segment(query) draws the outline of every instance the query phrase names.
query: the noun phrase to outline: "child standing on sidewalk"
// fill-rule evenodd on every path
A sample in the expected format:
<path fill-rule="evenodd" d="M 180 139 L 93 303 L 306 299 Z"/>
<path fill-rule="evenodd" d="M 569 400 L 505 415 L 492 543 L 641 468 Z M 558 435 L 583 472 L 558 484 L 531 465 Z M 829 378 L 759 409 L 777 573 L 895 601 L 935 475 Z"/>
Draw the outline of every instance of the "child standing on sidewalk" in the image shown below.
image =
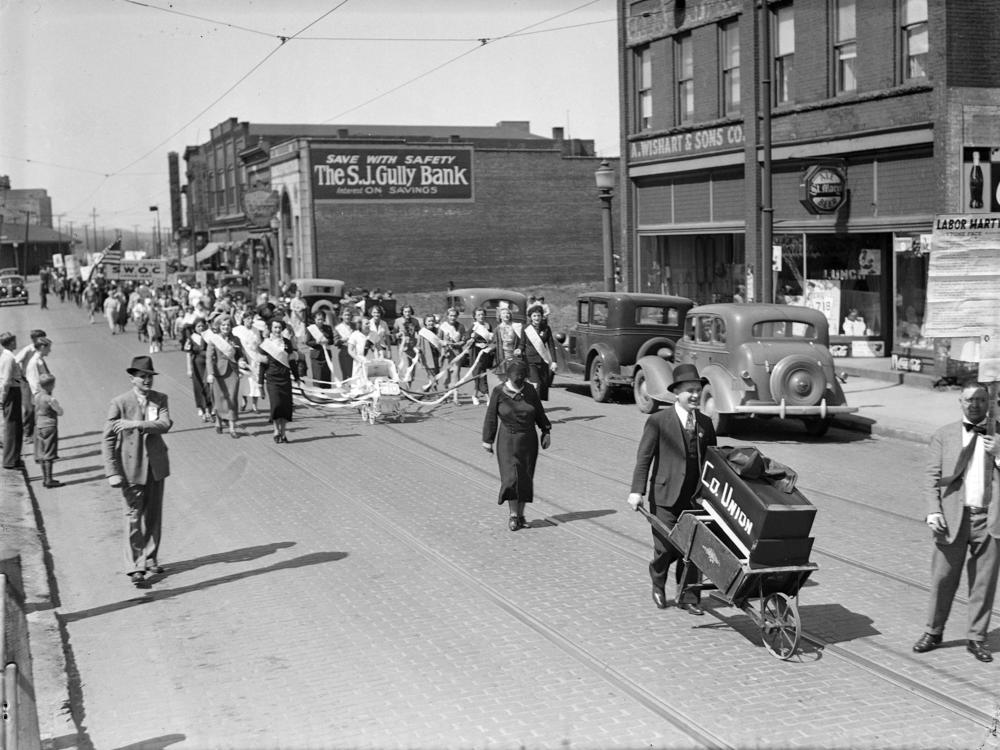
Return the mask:
<path fill-rule="evenodd" d="M 41 389 L 34 399 L 36 421 L 35 426 L 35 460 L 41 466 L 43 475 L 43 487 L 50 488 L 62 486 L 62 482 L 52 479 L 53 463 L 58 457 L 58 417 L 63 414 L 63 409 L 52 395 L 56 377 L 47 373 L 40 376 L 39 383 Z"/>

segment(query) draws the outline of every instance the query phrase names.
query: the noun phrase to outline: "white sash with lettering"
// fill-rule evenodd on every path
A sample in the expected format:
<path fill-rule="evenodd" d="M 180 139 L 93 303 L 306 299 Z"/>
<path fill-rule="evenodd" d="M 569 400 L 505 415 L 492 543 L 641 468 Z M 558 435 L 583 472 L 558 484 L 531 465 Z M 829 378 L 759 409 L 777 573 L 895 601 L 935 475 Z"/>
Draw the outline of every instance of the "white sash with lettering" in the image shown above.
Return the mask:
<path fill-rule="evenodd" d="M 493 334 L 485 324 L 477 322 L 474 322 L 472 326 L 472 332 L 486 342 L 490 342 L 493 338 Z"/>
<path fill-rule="evenodd" d="M 525 334 L 528 339 L 539 355 L 547 364 L 551 365 L 552 361 L 551 354 L 548 348 L 542 340 L 537 330 L 534 326 L 529 325 L 525 329 Z"/>
<path fill-rule="evenodd" d="M 353 328 L 345 322 L 339 322 L 334 330 L 339 335 L 342 340 L 341 346 L 346 346 L 346 341 L 350 338 Z"/>
<path fill-rule="evenodd" d="M 235 362 L 235 347 L 223 337 L 213 331 L 207 331 L 204 335 L 205 339 L 223 356 L 231 362 Z"/>
<path fill-rule="evenodd" d="M 324 335 L 316 324 L 311 324 L 306 327 L 308 331 L 316 343 L 324 345 L 329 342 L 327 342 Z"/>
<path fill-rule="evenodd" d="M 461 339 L 461 333 L 457 327 L 446 321 L 439 326 L 440 339 L 445 346 L 455 346 L 459 344 Z"/>
<path fill-rule="evenodd" d="M 426 327 L 423 327 L 418 330 L 418 335 L 433 346 L 433 347 L 439 351 L 443 348 L 443 343 L 440 338 Z"/>
<path fill-rule="evenodd" d="M 273 339 L 269 338 L 260 343 L 260 349 L 269 355 L 274 359 L 290 370 L 289 356 L 283 345 Z"/>

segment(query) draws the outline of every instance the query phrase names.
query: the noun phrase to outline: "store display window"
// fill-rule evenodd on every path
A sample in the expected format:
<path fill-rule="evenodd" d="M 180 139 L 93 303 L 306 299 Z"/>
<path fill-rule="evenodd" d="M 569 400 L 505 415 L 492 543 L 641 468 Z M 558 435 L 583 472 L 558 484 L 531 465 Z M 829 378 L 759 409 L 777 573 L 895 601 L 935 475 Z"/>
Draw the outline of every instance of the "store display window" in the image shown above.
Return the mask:
<path fill-rule="evenodd" d="M 918 349 L 930 350 L 933 346 L 933 341 L 923 338 L 922 327 L 924 321 L 930 245 L 928 235 L 910 237 L 895 236 L 894 240 L 895 282 L 894 329 L 893 344 L 895 350 Z"/>

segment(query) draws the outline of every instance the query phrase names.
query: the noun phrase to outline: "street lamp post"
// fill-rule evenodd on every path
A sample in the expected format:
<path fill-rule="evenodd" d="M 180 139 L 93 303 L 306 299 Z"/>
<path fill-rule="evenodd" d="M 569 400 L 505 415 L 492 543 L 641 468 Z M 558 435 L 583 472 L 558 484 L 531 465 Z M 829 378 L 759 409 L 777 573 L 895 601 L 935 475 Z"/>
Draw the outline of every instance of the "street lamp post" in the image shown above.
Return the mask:
<path fill-rule="evenodd" d="M 149 208 L 150 212 L 155 212 L 156 216 L 155 227 L 155 245 L 157 253 L 157 257 L 162 257 L 162 251 L 160 231 L 160 217 L 158 205 L 154 205 Z"/>
<path fill-rule="evenodd" d="M 613 254 L 613 238 L 611 204 L 616 181 L 616 173 L 607 160 L 603 160 L 595 172 L 595 182 L 599 192 L 599 197 L 602 202 L 603 267 L 604 271 L 604 283 L 606 291 L 615 291 L 615 280 Z"/>

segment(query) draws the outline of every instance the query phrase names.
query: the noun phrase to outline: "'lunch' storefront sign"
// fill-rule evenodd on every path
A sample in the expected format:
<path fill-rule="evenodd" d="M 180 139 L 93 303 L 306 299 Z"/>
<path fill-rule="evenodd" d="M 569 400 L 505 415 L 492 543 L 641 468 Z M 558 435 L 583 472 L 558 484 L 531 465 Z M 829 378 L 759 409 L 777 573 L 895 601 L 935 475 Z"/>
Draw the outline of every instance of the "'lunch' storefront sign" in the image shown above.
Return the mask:
<path fill-rule="evenodd" d="M 473 201 L 472 148 L 364 147 L 316 147 L 310 149 L 310 170 L 314 200 L 401 200 L 405 201 L 424 200 Z"/>

